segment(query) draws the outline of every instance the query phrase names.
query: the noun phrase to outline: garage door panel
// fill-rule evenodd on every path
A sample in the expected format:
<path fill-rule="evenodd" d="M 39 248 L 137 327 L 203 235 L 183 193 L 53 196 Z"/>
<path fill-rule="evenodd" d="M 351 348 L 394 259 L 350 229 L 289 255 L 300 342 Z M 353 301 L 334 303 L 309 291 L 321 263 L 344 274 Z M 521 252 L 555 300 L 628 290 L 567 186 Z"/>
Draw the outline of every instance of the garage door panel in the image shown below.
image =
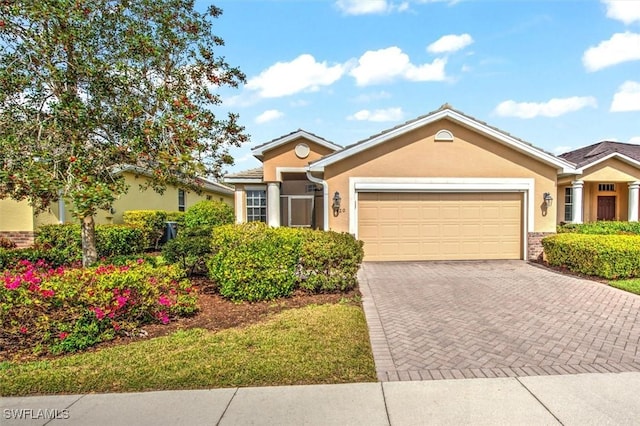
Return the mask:
<path fill-rule="evenodd" d="M 365 260 L 411 260 L 522 259 L 522 193 L 360 193 L 358 197 L 358 235 L 365 243 Z"/>

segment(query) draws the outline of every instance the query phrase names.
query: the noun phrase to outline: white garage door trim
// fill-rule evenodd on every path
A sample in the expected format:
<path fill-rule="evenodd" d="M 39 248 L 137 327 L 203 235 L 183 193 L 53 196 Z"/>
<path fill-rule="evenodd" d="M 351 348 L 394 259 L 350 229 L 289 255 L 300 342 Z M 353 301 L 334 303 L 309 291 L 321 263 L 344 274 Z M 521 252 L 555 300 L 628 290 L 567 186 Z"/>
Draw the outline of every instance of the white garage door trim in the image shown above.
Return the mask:
<path fill-rule="evenodd" d="M 531 178 L 404 178 L 350 177 L 349 182 L 349 232 L 358 238 L 358 192 L 445 192 L 449 193 L 472 192 L 525 192 L 523 209 L 526 213 L 524 217 L 525 222 L 522 235 L 524 260 L 527 258 L 527 232 L 533 232 L 534 226 L 534 198 L 535 181 Z"/>

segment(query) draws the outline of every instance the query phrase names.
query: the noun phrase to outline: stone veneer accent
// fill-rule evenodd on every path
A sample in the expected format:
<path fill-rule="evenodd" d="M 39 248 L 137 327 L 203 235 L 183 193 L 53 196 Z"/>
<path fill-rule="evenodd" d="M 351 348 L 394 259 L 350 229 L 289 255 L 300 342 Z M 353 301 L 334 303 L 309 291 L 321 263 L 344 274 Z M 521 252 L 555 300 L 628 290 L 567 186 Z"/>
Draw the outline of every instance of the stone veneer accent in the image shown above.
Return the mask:
<path fill-rule="evenodd" d="M 554 232 L 528 232 L 528 255 L 527 259 L 530 261 L 535 261 L 542 260 L 543 252 L 542 239 L 545 237 L 557 234 Z"/>
<path fill-rule="evenodd" d="M 33 245 L 35 236 L 34 232 L 30 231 L 0 231 L 0 237 L 4 237 L 16 243 L 18 248 L 22 248 L 27 247 Z"/>

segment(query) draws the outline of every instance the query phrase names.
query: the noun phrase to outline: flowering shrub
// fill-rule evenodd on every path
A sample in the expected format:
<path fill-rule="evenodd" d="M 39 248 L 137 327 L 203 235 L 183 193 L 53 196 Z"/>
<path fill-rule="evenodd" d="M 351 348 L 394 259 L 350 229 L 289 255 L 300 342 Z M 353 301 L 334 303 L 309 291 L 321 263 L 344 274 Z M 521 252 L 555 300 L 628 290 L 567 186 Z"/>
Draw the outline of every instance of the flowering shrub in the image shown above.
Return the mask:
<path fill-rule="evenodd" d="M 172 265 L 155 268 L 142 259 L 121 266 L 101 265 L 94 268 L 80 269 L 51 268 L 44 261 L 32 262 L 26 260 L 20 261 L 14 269 L 5 271 L 0 277 L 0 346 L 24 348 L 31 348 L 35 351 L 55 354 L 80 350 L 113 338 L 118 334 L 132 332 L 144 324 L 155 322 L 166 324 L 173 318 L 194 313 L 197 309 L 197 295 L 179 267 Z"/>

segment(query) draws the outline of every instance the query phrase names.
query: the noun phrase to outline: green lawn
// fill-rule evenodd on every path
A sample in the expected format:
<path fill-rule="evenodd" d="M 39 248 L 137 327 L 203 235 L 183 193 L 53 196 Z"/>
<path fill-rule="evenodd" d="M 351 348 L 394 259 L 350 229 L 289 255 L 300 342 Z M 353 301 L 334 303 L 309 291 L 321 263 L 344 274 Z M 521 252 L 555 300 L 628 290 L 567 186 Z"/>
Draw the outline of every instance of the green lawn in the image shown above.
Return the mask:
<path fill-rule="evenodd" d="M 630 279 L 614 281 L 608 282 L 612 286 L 624 290 L 640 295 L 640 278 L 633 278 L 635 279 Z"/>
<path fill-rule="evenodd" d="M 377 380 L 364 315 L 360 307 L 346 304 L 312 306 L 285 311 L 265 322 L 244 328 L 214 332 L 198 329 L 180 331 L 168 336 L 51 360 L 25 363 L 0 362 L 0 396 L 18 395 L 101 392 L 122 392 L 154 390 L 209 388 L 247 386 L 360 382 Z"/>

